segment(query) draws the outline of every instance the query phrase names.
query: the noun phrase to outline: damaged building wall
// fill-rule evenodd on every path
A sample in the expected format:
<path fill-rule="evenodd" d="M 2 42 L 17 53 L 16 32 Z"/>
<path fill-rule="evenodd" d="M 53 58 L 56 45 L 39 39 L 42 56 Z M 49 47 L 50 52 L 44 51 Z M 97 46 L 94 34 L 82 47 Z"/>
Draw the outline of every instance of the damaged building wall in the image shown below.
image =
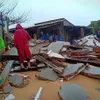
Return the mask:
<path fill-rule="evenodd" d="M 66 26 L 65 25 L 64 30 L 65 41 L 71 42 L 74 38 L 75 39 L 77 40 L 78 39 L 86 36 L 92 34 L 92 29 L 87 27 L 81 26 Z"/>
<path fill-rule="evenodd" d="M 75 26 L 67 20 L 65 18 L 61 18 L 61 19 L 52 20 L 39 23 L 37 23 L 33 26 L 31 27 L 25 28 L 28 32 L 32 38 L 35 38 L 34 34 L 36 34 L 36 38 L 39 39 L 39 35 L 41 32 L 42 30 L 44 34 L 50 34 L 48 35 L 57 34 L 61 34 L 63 38 L 64 41 L 71 42 L 73 38 L 74 39 L 78 39 L 82 37 L 86 36 L 92 33 L 90 28 L 82 26 Z M 14 30 L 10 30 L 13 31 L 14 34 Z"/>

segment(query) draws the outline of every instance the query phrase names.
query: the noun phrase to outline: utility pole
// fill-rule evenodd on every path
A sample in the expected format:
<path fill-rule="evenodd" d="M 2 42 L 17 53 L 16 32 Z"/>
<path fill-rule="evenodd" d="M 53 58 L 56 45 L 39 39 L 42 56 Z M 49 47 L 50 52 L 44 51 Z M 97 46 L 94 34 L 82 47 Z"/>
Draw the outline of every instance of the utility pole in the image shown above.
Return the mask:
<path fill-rule="evenodd" d="M 1 27 L 2 25 L 2 32 L 1 30 L 2 37 L 4 40 L 4 35 L 3 24 L 3 16 L 1 11 L 0 18 L 2 23 Z"/>

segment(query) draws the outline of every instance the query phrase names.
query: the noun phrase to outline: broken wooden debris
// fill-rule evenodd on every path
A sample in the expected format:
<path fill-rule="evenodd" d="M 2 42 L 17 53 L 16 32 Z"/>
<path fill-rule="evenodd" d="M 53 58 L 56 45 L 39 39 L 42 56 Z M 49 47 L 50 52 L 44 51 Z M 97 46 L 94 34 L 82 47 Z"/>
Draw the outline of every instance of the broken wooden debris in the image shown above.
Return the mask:
<path fill-rule="evenodd" d="M 64 67 L 66 66 L 62 63 L 64 62 L 61 62 L 54 58 L 52 58 L 51 62 L 57 66 L 58 67 Z"/>
<path fill-rule="evenodd" d="M 37 59 L 32 59 L 33 62 L 31 62 L 31 68 L 29 70 L 28 65 L 28 64 L 29 63 L 25 62 L 24 63 L 25 68 L 23 69 L 21 69 L 21 67 L 18 61 L 15 61 L 13 65 L 14 65 L 11 70 L 10 72 L 22 72 L 31 71 L 35 71 L 39 69 L 46 68 L 47 67 L 45 63 L 42 63 L 36 60 Z"/>
<path fill-rule="evenodd" d="M 55 70 L 48 68 L 43 70 L 39 73 L 39 74 L 38 78 L 44 80 L 56 81 L 59 77 L 57 73 L 53 71 Z"/>
<path fill-rule="evenodd" d="M 59 92 L 59 96 L 60 96 L 62 100 L 88 100 L 88 96 L 86 92 L 85 94 L 85 92 L 79 85 L 75 84 L 67 84 L 62 86 L 61 85 Z"/>
<path fill-rule="evenodd" d="M 65 80 L 69 80 L 73 78 L 83 70 L 84 70 L 86 66 L 82 63 L 78 63 L 76 64 L 72 64 L 66 67 L 65 67 L 64 71 L 60 76 L 64 78 Z"/>
<path fill-rule="evenodd" d="M 41 62 L 45 63 L 46 65 L 50 67 L 56 72 L 60 74 L 63 72 L 64 68 L 57 67 L 57 66 L 43 57 L 39 55 L 35 57 L 37 58 L 36 59 L 40 61 Z"/>
<path fill-rule="evenodd" d="M 72 62 L 85 63 L 85 64 L 88 63 L 94 65 L 100 66 L 100 61 L 96 60 L 98 59 L 94 60 L 90 60 L 87 58 L 82 58 L 84 59 L 80 58 L 69 57 L 65 55 L 64 56 L 66 59 L 66 61 Z"/>

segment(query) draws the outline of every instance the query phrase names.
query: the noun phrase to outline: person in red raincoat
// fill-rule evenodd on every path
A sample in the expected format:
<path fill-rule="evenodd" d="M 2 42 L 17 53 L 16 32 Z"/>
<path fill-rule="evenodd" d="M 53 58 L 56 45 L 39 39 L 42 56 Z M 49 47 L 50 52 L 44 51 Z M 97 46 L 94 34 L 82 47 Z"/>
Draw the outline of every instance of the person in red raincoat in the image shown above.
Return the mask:
<path fill-rule="evenodd" d="M 30 60 L 32 57 L 32 56 L 29 49 L 28 42 L 31 38 L 28 33 L 24 30 L 20 24 L 17 24 L 15 33 L 14 34 L 14 45 L 17 49 L 19 57 L 19 59 L 21 66 L 22 70 L 24 67 L 23 61 L 24 62 L 26 59 L 28 62 L 28 68 L 31 68 L 30 61 Z"/>

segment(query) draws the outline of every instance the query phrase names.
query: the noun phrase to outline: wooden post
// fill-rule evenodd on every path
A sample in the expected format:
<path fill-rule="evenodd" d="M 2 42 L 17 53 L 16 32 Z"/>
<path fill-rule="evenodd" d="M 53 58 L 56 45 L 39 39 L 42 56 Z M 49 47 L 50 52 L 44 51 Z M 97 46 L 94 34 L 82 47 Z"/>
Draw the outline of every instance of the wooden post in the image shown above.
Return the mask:
<path fill-rule="evenodd" d="M 85 29 L 81 28 L 81 38 L 84 38 L 84 30 Z"/>
<path fill-rule="evenodd" d="M 3 37 L 2 34 L 2 25 L 0 25 L 0 36 Z"/>
<path fill-rule="evenodd" d="M 8 33 L 8 21 L 6 21 L 8 20 L 4 21 L 5 27 L 5 33 L 9 34 Z"/>
<path fill-rule="evenodd" d="M 2 37 L 4 40 L 4 34 L 3 25 L 2 26 Z M 1 20 L 2 24 L 3 24 L 3 20 L 2 11 L 1 13 Z"/>

